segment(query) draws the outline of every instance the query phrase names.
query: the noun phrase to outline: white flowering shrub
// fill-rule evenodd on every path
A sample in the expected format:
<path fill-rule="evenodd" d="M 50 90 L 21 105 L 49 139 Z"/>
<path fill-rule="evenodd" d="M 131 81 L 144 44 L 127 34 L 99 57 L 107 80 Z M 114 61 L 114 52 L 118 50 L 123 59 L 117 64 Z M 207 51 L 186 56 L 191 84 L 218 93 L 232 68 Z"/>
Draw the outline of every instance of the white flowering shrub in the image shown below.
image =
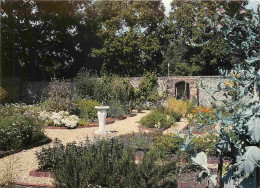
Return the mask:
<path fill-rule="evenodd" d="M 44 111 L 40 112 L 39 116 L 43 121 L 47 122 L 48 125 L 60 126 L 64 126 L 70 128 L 74 128 L 78 125 L 79 121 L 80 120 L 78 116 L 74 115 L 69 115 L 69 112 L 65 111 L 55 112 L 49 112 Z"/>
<path fill-rule="evenodd" d="M 42 130 L 42 122 L 37 113 L 38 106 L 33 105 L 17 104 L 9 104 L 0 107 L 0 150 L 6 150 L 17 149 L 36 144 L 40 141 L 46 138 Z"/>

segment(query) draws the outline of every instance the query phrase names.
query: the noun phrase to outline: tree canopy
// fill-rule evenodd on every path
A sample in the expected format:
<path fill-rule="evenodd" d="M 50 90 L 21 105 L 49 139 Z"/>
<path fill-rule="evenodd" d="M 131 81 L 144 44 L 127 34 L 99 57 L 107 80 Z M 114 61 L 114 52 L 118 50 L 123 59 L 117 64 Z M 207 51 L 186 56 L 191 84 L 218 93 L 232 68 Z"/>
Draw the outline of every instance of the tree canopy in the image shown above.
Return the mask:
<path fill-rule="evenodd" d="M 170 75 L 215 75 L 219 73 L 219 68 L 231 68 L 233 64 L 239 62 L 245 54 L 241 53 L 233 54 L 228 47 L 228 42 L 211 30 L 207 24 L 207 19 L 214 20 L 213 25 L 228 28 L 228 23 L 222 23 L 221 19 L 217 14 L 217 10 L 221 9 L 231 15 L 235 15 L 238 20 L 249 19 L 251 12 L 246 9 L 247 2 L 202 2 L 186 2 L 172 1 L 169 17 L 164 14 L 164 7 L 161 1 L 146 1 L 2 1 L 1 6 L 1 31 L 2 35 L 1 64 L 3 77 L 19 77 L 26 81 L 39 80 L 48 80 L 53 77 L 62 78 L 72 78 L 84 67 L 98 74 L 111 73 L 121 76 L 140 76 L 146 71 L 157 71 L 157 75 L 162 76 L 167 75 L 168 62 L 170 66 Z M 241 46 L 249 33 L 238 28 L 236 32 L 243 32 L 243 37 L 235 39 Z M 202 43 L 208 41 L 205 45 L 195 46 L 190 43 Z M 245 15 L 238 14 L 241 10 L 246 11 Z M 253 28 L 250 32 L 257 32 Z"/>

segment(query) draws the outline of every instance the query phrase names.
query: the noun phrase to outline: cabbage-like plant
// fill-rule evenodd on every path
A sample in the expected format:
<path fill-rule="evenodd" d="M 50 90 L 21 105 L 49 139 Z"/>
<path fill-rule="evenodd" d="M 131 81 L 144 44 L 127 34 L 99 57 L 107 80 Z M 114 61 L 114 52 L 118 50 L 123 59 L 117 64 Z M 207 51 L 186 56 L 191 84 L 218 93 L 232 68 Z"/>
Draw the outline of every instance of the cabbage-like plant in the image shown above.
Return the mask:
<path fill-rule="evenodd" d="M 257 26 L 259 22 L 256 15 L 252 14 L 239 20 L 235 16 L 231 17 L 224 13 L 223 9 L 219 9 L 217 18 L 222 24 L 207 20 L 209 24 L 212 28 L 212 32 L 216 32 L 216 36 L 221 36 L 227 41 L 229 49 L 235 54 L 240 53 L 244 53 L 244 58 L 242 62 L 235 64 L 232 71 L 224 70 L 221 71 L 225 79 L 218 84 L 217 89 L 207 88 L 201 85 L 211 93 L 213 99 L 217 101 L 221 100 L 222 104 L 231 112 L 229 117 L 224 117 L 221 112 L 215 112 L 216 121 L 220 126 L 220 139 L 216 146 L 220 160 L 218 166 L 218 177 L 211 175 L 207 167 L 206 156 L 204 153 L 194 153 L 191 143 L 192 137 L 189 135 L 183 143 L 182 149 L 191 154 L 192 161 L 204 169 L 200 175 L 205 177 L 209 177 L 217 187 L 233 187 L 242 186 L 246 184 L 251 187 L 255 186 L 251 178 L 255 177 L 256 167 L 260 167 L 260 104 L 259 100 L 260 86 L 260 67 L 259 44 L 259 32 L 257 32 Z M 232 160 L 227 175 L 222 179 L 223 158 L 228 158 Z M 213 96 L 218 92 L 224 92 L 225 99 L 217 99 Z M 207 44 L 205 42 L 202 44 L 189 43 L 195 47 Z M 244 14 L 246 10 L 241 10 L 239 14 Z"/>

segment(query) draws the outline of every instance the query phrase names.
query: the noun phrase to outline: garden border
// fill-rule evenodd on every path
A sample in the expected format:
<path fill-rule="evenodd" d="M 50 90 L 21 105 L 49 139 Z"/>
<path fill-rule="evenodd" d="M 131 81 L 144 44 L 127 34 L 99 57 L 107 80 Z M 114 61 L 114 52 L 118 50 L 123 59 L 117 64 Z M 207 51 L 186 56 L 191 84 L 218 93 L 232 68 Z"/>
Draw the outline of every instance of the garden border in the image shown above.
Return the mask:
<path fill-rule="evenodd" d="M 13 154 L 18 153 L 24 150 L 32 149 L 32 148 L 44 145 L 49 143 L 52 142 L 52 139 L 48 137 L 47 137 L 45 134 L 46 138 L 36 143 L 26 147 L 18 149 L 14 151 L 6 151 L 5 153 L 1 154 L 0 155 L 0 159 L 10 155 Z"/>

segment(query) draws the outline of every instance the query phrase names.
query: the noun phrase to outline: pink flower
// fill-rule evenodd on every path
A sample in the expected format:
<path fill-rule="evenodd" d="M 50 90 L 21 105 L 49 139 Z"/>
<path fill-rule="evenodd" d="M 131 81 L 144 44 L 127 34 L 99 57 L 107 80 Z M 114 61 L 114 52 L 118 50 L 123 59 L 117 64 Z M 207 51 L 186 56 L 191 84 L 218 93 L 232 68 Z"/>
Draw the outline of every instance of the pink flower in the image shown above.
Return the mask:
<path fill-rule="evenodd" d="M 240 9 L 240 14 L 242 14 L 246 13 L 246 12 L 243 8 L 241 11 Z"/>
<path fill-rule="evenodd" d="M 222 7 L 219 11 L 220 13 L 224 13 L 225 11 L 224 7 L 223 9 Z"/>
<path fill-rule="evenodd" d="M 193 22 L 192 25 L 193 27 L 196 26 L 196 22 Z"/>
<path fill-rule="evenodd" d="M 219 28 L 223 26 L 220 24 L 215 25 Z"/>

